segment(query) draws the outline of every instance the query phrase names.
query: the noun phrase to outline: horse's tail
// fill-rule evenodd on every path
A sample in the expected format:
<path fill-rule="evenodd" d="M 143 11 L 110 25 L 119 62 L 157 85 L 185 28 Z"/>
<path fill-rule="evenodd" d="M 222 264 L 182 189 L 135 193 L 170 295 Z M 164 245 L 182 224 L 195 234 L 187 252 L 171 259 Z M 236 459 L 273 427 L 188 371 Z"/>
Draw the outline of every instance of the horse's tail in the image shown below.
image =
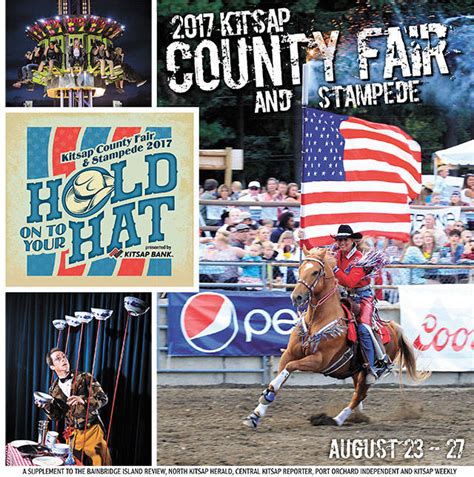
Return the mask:
<path fill-rule="evenodd" d="M 400 370 L 405 367 L 408 376 L 416 382 L 420 382 L 428 378 L 432 374 L 428 371 L 421 371 L 417 370 L 415 354 L 414 349 L 406 337 L 401 327 L 394 323 L 393 329 L 396 334 L 398 343 L 397 358 L 400 365 Z"/>

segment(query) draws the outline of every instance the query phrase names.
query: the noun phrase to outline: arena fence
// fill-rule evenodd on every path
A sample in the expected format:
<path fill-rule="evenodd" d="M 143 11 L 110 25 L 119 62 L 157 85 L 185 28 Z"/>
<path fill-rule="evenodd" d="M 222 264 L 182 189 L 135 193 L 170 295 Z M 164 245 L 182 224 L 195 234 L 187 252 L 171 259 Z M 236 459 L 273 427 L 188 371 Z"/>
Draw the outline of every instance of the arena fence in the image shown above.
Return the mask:
<path fill-rule="evenodd" d="M 191 356 L 187 357 L 175 356 L 170 356 L 168 345 L 168 301 L 165 294 L 158 301 L 157 342 L 157 369 L 159 385 L 213 385 L 232 384 L 236 385 L 255 384 L 264 384 L 270 381 L 277 369 L 279 358 L 274 356 Z M 472 385 L 474 381 L 474 372 L 433 372 L 429 379 L 422 384 L 427 385 Z M 339 381 L 316 374 L 306 373 L 295 373 L 291 378 L 288 384 L 301 386 L 328 385 L 351 385 L 351 380 Z M 400 304 L 381 301 L 378 306 L 381 318 L 385 320 L 392 320 L 400 324 Z M 396 372 L 384 379 L 384 384 L 399 385 L 399 378 Z M 257 291 L 246 291 L 251 296 L 259 295 Z M 285 290 L 273 290 L 274 293 L 285 293 Z M 399 292 L 391 287 L 390 292 Z M 441 291 L 444 285 L 438 285 Z M 472 265 L 469 270 L 472 274 Z M 202 292 L 206 287 L 202 286 Z"/>
<path fill-rule="evenodd" d="M 282 283 L 274 281 L 275 271 L 286 268 L 297 269 L 301 263 L 289 261 L 256 262 L 236 261 L 200 261 L 200 288 L 238 289 L 246 290 L 259 289 L 267 290 L 278 289 L 285 289 L 290 290 L 295 287 L 295 283 Z M 400 284 L 416 284 L 420 276 L 420 271 L 423 270 L 423 281 L 430 283 L 474 283 L 474 264 L 471 260 L 464 263 L 456 264 L 390 264 L 383 269 L 392 275 L 392 279 L 395 284 L 374 284 L 374 289 L 397 289 Z M 254 283 L 239 283 L 237 275 L 234 282 L 219 282 L 220 270 L 231 267 L 237 268 L 252 267 L 260 268 L 260 279 Z M 399 271 L 403 273 L 402 277 Z"/>

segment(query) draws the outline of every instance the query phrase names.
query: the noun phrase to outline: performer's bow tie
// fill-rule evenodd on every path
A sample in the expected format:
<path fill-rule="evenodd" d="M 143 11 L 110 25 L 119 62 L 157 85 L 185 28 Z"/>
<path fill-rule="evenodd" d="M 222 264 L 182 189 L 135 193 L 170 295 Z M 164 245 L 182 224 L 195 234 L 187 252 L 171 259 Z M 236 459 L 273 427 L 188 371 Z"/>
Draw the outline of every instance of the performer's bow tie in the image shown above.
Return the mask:
<path fill-rule="evenodd" d="M 60 382 L 63 383 L 68 381 L 72 379 L 72 373 L 69 373 L 66 377 L 62 378 L 59 378 Z"/>

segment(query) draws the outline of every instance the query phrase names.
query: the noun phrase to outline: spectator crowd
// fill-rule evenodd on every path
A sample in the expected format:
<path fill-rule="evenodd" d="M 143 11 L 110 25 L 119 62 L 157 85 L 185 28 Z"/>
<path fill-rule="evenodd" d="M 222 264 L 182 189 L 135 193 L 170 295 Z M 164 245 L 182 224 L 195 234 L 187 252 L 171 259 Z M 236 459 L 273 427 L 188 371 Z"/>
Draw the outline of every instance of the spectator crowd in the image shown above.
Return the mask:
<path fill-rule="evenodd" d="M 276 284 L 292 284 L 297 282 L 297 268 L 277 263 L 267 270 L 263 265 L 267 262 L 300 262 L 300 239 L 303 235 L 300 227 L 299 205 L 300 195 L 298 183 L 288 183 L 270 176 L 263 186 L 258 180 L 251 180 L 245 190 L 239 181 L 233 182 L 230 187 L 225 184 L 219 185 L 215 179 L 207 179 L 201 188 L 200 199 L 219 201 L 219 205 L 201 204 L 200 209 L 200 283 L 240 283 L 244 287 L 256 288 L 262 285 L 263 273 L 267 273 L 266 280 Z M 382 237 L 363 237 L 363 246 L 382 250 L 389 257 L 390 262 L 411 265 L 434 264 L 474 264 L 474 211 L 459 210 L 458 220 L 450 220 L 443 226 L 438 216 L 439 209 L 429 209 L 423 216 L 423 221 L 412 234 L 408 243 Z M 474 174 L 466 174 L 461 190 L 451 188 L 445 181 L 450 169 L 441 166 L 433 184 L 424 185 L 421 193 L 411 204 L 416 205 L 429 205 L 474 207 Z M 469 278 L 469 270 L 439 268 L 438 269 L 410 268 L 386 268 L 379 283 L 397 285 L 405 284 L 450 283 L 466 282 Z M 395 301 L 392 291 L 387 291 L 383 298 Z M 210 262 L 232 262 L 232 265 L 206 265 Z M 259 202 L 277 202 L 276 207 L 259 205 Z"/>

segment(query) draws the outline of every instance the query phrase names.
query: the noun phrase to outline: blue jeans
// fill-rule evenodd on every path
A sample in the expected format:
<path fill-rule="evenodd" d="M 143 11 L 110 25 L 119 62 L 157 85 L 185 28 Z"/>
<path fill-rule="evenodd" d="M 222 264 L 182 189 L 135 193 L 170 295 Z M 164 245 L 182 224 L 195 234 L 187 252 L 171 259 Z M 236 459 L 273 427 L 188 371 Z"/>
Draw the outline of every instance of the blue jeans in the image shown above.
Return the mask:
<path fill-rule="evenodd" d="M 22 80 L 31 80 L 32 78 L 32 74 L 34 69 L 38 68 L 38 65 L 36 64 L 29 64 L 25 66 L 24 65 L 21 69 L 22 73 Z"/>

